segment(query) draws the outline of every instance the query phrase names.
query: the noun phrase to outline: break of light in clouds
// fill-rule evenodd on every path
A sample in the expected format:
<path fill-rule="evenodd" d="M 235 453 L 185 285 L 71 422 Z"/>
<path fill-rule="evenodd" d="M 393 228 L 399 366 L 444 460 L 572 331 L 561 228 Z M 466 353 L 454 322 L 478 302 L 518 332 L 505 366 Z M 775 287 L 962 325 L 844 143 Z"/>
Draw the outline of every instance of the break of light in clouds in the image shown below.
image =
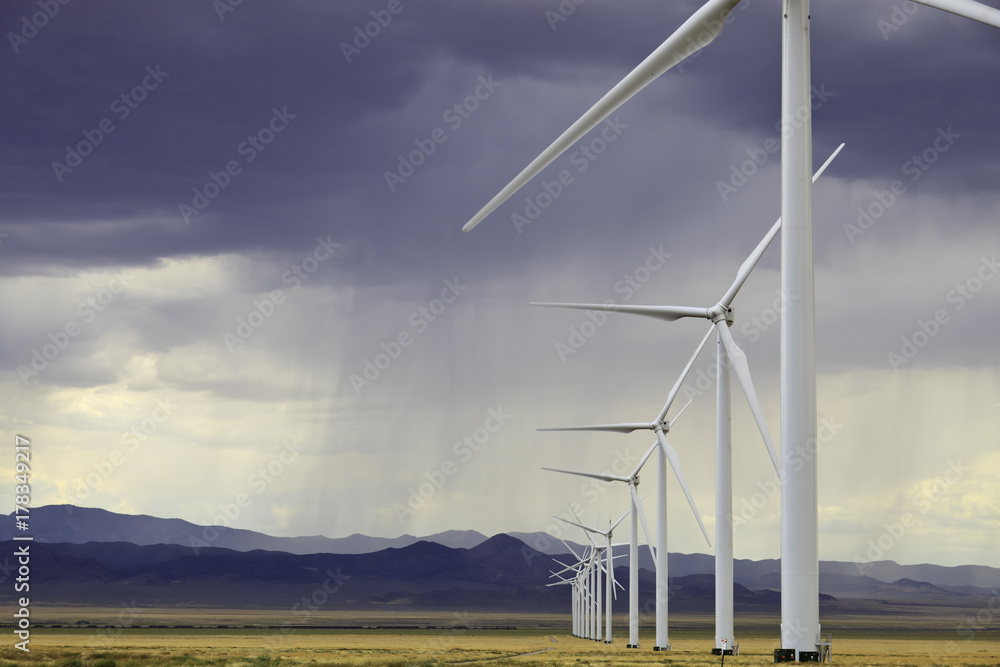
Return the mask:
<path fill-rule="evenodd" d="M 665 322 L 528 308 L 530 300 L 707 305 L 716 301 L 743 260 L 778 215 L 780 24 L 777 3 L 743 1 L 716 42 L 644 90 L 469 235 L 459 227 L 523 166 L 677 27 L 699 4 L 590 1 L 559 21 L 557 1 L 433 2 L 295 2 L 257 4 L 70 2 L 36 26 L 37 2 L 7 2 L 0 14 L 8 49 L 0 64 L 9 97 L 2 110 L 0 243 L 0 396 L 4 438 L 19 432 L 34 439 L 35 504 L 63 502 L 210 523 L 241 492 L 252 498 L 233 525 L 279 535 L 426 534 L 449 529 L 543 531 L 566 502 L 580 502 L 589 521 L 626 509 L 627 494 L 541 471 L 541 465 L 599 471 L 643 455 L 650 435 L 537 433 L 538 427 L 652 419 L 704 329 L 703 322 Z M 813 6 L 814 158 L 817 165 L 842 141 L 848 146 L 814 188 L 819 414 L 828 431 L 819 454 L 821 559 L 861 559 L 905 515 L 912 523 L 881 557 L 898 561 L 999 565 L 1000 430 L 999 265 L 1000 37 L 995 30 L 924 7 L 895 17 L 892 2 L 814 0 Z M 771 490 L 773 473 L 744 398 L 733 385 L 737 558 L 778 557 L 778 499 Z M 745 348 L 772 434 L 779 438 L 777 247 L 770 249 L 736 300 L 735 339 Z M 682 395 L 695 400 L 670 435 L 709 531 L 714 520 L 714 342 L 700 357 Z M 678 488 L 670 487 L 671 551 L 707 550 Z M 413 512 L 400 512 L 422 487 L 435 489 Z"/>

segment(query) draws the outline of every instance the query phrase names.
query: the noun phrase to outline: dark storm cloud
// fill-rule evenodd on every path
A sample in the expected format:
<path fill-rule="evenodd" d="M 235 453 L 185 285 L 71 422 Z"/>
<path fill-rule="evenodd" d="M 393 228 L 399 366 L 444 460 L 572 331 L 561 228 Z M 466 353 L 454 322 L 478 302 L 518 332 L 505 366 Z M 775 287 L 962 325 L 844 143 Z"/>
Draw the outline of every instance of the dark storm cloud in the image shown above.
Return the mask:
<path fill-rule="evenodd" d="M 488 240 L 496 262 L 561 251 L 563 239 L 543 232 L 529 245 L 512 236 L 509 204 L 475 240 L 456 234 L 458 226 L 560 131 L 663 40 L 699 3 L 587 3 L 557 21 L 557 2 L 401 2 L 399 13 L 355 53 L 345 47 L 366 24 L 385 14 L 386 2 L 321 2 L 243 3 L 220 18 L 210 2 L 66 4 L 33 38 L 7 53 L 0 66 L 10 97 L 1 112 L 4 225 L 21 267 L 106 265 L 151 262 L 154 258 L 258 249 L 294 251 L 321 232 L 376 250 L 356 261 L 356 281 L 393 281 L 394 268 L 424 268 L 437 256 L 465 266 L 464 253 Z M 817 146 L 847 141 L 851 149 L 837 162 L 840 176 L 889 179 L 944 126 L 965 136 L 961 163 L 941 172 L 933 187 L 974 192 L 993 187 L 997 178 L 995 118 L 1000 117 L 1000 38 L 986 27 L 964 23 L 925 7 L 888 34 L 878 23 L 891 18 L 892 4 L 815 2 L 814 7 L 814 82 L 833 93 L 816 113 Z M 746 137 L 748 146 L 774 134 L 779 108 L 779 19 L 776 2 L 745 0 L 715 43 L 636 97 L 622 111 L 628 118 L 689 117 Z M 382 174 L 441 121 L 441 112 L 473 92 L 479 75 L 503 82 L 496 99 L 405 187 L 391 193 Z M 626 166 L 645 141 L 623 143 L 621 166 L 600 183 L 610 196 L 636 179 Z M 211 187 L 210 171 L 229 184 L 186 224 L 177 207 L 196 204 L 193 189 Z M 701 194 L 713 192 L 702 174 L 691 173 L 688 180 L 665 180 L 658 190 L 665 200 L 690 197 L 694 178 Z M 72 170 L 54 174 L 53 161 L 66 162 L 66 146 L 88 140 L 85 131 L 102 142 Z M 36 2 L 7 3 L 1 23 L 7 31 L 20 31 L 23 17 L 39 11 Z M 661 225 L 662 216 L 620 203 L 618 215 L 639 227 Z M 285 126 L 261 152 L 244 144 L 278 115 Z M 701 148 L 695 137 L 665 137 L 676 161 Z M 549 224 L 582 215 L 567 198 L 564 209 L 547 214 Z M 580 98 L 564 99 L 545 85 L 581 88 Z M 638 173 L 663 166 L 647 154 L 634 164 Z M 145 81 L 142 103 L 120 99 Z M 575 234 L 603 233 L 603 225 L 579 223 Z M 929 51 L 925 35 L 936 34 L 939 50 Z M 713 175 L 724 177 L 729 164 L 721 158 Z M 236 164 L 239 174 L 225 176 L 226 163 Z M 109 133 L 99 131 L 104 118 L 115 128 Z"/>

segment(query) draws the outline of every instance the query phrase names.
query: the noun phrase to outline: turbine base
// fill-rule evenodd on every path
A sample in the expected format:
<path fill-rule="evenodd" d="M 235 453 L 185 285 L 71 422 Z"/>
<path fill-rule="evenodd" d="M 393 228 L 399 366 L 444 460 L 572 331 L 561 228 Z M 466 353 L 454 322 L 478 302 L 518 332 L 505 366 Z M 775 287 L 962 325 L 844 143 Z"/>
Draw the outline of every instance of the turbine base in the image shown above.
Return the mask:
<path fill-rule="evenodd" d="M 795 649 L 774 649 L 774 663 L 785 662 L 796 662 L 796 653 Z M 798 651 L 798 662 L 820 662 L 820 651 Z"/>

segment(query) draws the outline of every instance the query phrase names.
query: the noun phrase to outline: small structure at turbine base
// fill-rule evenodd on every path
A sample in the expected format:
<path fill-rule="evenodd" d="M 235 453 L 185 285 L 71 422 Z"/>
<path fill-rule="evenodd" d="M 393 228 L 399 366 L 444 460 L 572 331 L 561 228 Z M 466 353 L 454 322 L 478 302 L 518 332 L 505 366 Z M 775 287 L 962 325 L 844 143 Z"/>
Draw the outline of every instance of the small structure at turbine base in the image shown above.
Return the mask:
<path fill-rule="evenodd" d="M 774 649 L 774 663 L 787 662 L 796 662 L 796 649 Z M 798 662 L 820 662 L 820 651 L 798 651 Z"/>
<path fill-rule="evenodd" d="M 817 647 L 819 650 L 820 655 L 819 660 L 821 662 L 832 662 L 832 633 L 825 634 L 821 634 L 817 643 Z"/>
<path fill-rule="evenodd" d="M 774 649 L 774 663 L 785 662 L 832 662 L 832 634 L 819 634 L 816 643 L 817 651 L 805 651 L 788 648 Z M 713 649 L 713 653 L 719 655 L 719 649 Z"/>

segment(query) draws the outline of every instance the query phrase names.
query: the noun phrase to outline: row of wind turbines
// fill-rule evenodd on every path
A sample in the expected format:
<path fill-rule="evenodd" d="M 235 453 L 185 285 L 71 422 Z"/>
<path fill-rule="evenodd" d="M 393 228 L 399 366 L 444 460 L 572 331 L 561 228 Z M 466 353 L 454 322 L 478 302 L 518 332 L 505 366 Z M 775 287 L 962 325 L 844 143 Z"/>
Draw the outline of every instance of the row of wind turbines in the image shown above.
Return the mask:
<path fill-rule="evenodd" d="M 544 468 L 550 471 L 582 476 L 607 482 L 621 482 L 628 485 L 631 501 L 632 528 L 630 546 L 629 648 L 638 648 L 638 540 L 636 518 L 641 523 L 655 565 L 656 583 L 656 639 L 654 650 L 669 650 L 668 623 L 667 506 L 667 461 L 673 471 L 709 547 L 712 543 L 684 475 L 677 452 L 666 439 L 666 435 L 685 409 L 686 405 L 670 420 L 668 415 L 692 367 L 712 336 L 716 332 L 717 380 L 716 516 L 716 626 L 715 649 L 732 651 L 736 645 L 734 636 L 733 595 L 732 447 L 731 426 L 730 367 L 734 370 L 756 421 L 767 452 L 777 473 L 779 462 L 752 380 L 746 356 L 733 339 L 730 329 L 734 322 L 733 301 L 782 226 L 779 217 L 740 267 L 733 283 L 716 304 L 706 308 L 666 306 L 637 306 L 532 302 L 535 306 L 605 311 L 641 315 L 669 321 L 690 317 L 709 319 L 711 324 L 674 383 L 662 408 L 653 421 L 538 429 L 542 431 L 601 431 L 626 434 L 642 430 L 652 430 L 657 438 L 628 476 Z M 639 474 L 653 453 L 657 453 L 658 483 L 657 546 L 655 550 L 642 503 L 638 493 Z M 594 565 L 595 553 L 601 548 L 594 544 L 590 556 L 578 556 L 578 563 L 563 570 L 557 577 L 574 568 L 580 581 L 574 588 L 574 611 L 577 602 L 576 589 L 589 590 L 586 575 L 601 577 L 599 567 Z M 611 642 L 610 599 L 613 579 L 611 531 L 624 519 L 624 515 L 606 532 L 569 521 L 585 531 L 606 535 L 605 558 L 608 582 L 607 628 L 605 641 Z M 815 183 L 844 147 L 842 143 L 812 177 Z M 591 633 L 580 636 L 601 641 L 601 635 Z M 599 606 L 599 598 L 589 601 Z"/>
<path fill-rule="evenodd" d="M 782 0 L 781 126 L 783 130 L 781 146 L 781 217 L 740 270 L 734 283 L 718 303 L 707 308 L 581 304 L 537 304 L 592 310 L 607 310 L 672 320 L 686 317 L 707 318 L 718 333 L 717 352 L 719 356 L 717 512 L 731 511 L 731 481 L 728 370 L 722 360 L 728 358 L 746 395 L 781 482 L 781 659 L 814 660 L 821 647 L 819 616 L 817 461 L 810 451 L 817 438 L 815 319 L 812 218 L 812 156 L 810 0 Z M 781 293 L 789 300 L 781 322 L 781 459 L 777 457 L 754 391 L 745 356 L 731 337 L 732 301 L 780 226 L 782 230 L 781 265 Z M 535 176 L 644 87 L 715 39 L 739 0 L 708 0 L 651 54 L 528 165 L 462 228 L 469 232 Z M 671 423 L 666 417 L 676 390 L 653 422 L 582 427 L 587 430 L 629 431 L 653 430 L 657 440 L 647 456 L 657 453 L 658 481 L 658 541 L 654 560 L 656 564 L 656 650 L 668 649 L 667 633 L 666 462 L 670 462 L 694 512 L 698 516 L 674 451 L 665 438 Z M 732 536 L 726 517 L 716 517 L 717 646 L 732 639 Z M 1000 11 L 975 0 L 915 0 L 921 4 L 1000 28 Z M 629 483 L 633 500 L 633 543 L 636 513 L 646 524 L 635 494 L 636 474 L 616 480 Z M 599 589 L 593 585 L 574 593 L 584 608 L 596 601 Z M 609 579 L 613 577 L 612 559 L 606 558 Z M 596 559 L 596 544 L 590 560 Z"/>

